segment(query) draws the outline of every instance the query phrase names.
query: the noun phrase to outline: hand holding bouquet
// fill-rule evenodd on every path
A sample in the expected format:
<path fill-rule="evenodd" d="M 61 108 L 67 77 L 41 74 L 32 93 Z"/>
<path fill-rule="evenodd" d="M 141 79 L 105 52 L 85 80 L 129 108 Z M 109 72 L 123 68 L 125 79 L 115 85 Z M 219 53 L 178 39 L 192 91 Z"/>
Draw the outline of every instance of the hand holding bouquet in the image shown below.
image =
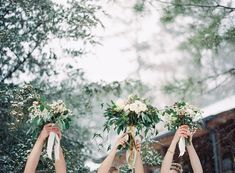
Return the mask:
<path fill-rule="evenodd" d="M 170 130 L 176 131 L 180 126 L 185 125 L 188 127 L 191 132 L 196 130 L 196 129 L 200 127 L 201 121 L 201 116 L 202 112 L 197 108 L 196 107 L 185 102 L 181 101 L 182 102 L 177 102 L 172 106 L 167 106 L 163 112 L 163 115 L 164 121 L 169 131 Z M 187 137 L 185 142 L 185 137 L 181 137 L 179 142 L 180 156 L 181 156 L 184 154 L 185 150 L 185 143 L 186 141 L 189 145 L 191 142 Z"/>
<path fill-rule="evenodd" d="M 129 168 L 133 169 L 135 162 L 136 151 L 135 136 L 142 133 L 144 131 L 146 135 L 149 131 L 153 131 L 155 130 L 155 126 L 159 121 L 159 113 L 158 109 L 149 104 L 147 100 L 146 99 L 142 99 L 135 95 L 131 95 L 126 100 L 120 99 L 115 102 L 111 102 L 111 104 L 107 106 L 104 115 L 106 119 L 106 121 L 104 125 L 104 131 L 105 131 L 109 132 L 111 127 L 114 127 L 114 131 L 115 129 L 119 135 L 121 131 L 129 133 L 128 134 L 127 148 L 127 160 Z"/>
<path fill-rule="evenodd" d="M 72 112 L 68 109 L 66 107 L 63 101 L 60 100 L 51 104 L 47 103 L 45 98 L 42 97 L 39 101 L 34 101 L 32 106 L 29 108 L 30 116 L 29 122 L 31 123 L 31 127 L 30 130 L 31 130 L 35 133 L 40 132 L 43 127 L 45 124 L 52 123 L 54 127 L 55 126 L 59 127 L 59 129 L 64 130 L 69 128 L 71 122 Z M 59 154 L 60 138 L 57 133 L 51 132 L 50 133 L 48 138 L 47 147 L 47 153 L 49 158 L 52 159 L 52 152 L 54 146 L 54 149 L 55 159 L 59 159 Z"/>

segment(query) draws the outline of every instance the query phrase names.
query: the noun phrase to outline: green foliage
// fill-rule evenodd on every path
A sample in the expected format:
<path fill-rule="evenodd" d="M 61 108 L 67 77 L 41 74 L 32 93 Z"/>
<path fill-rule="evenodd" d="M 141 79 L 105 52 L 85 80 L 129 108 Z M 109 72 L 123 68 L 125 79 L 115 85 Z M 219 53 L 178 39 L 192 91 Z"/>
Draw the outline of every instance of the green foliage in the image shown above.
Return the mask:
<path fill-rule="evenodd" d="M 10 85 L 5 85 L 1 84 L 0 94 L 0 103 L 1 107 L 0 112 L 1 127 L 0 141 L 1 139 L 0 148 L 0 152 L 1 156 L 0 160 L 0 172 L 23 172 L 23 171 L 27 157 L 33 146 L 36 140 L 32 133 L 27 133 L 30 126 L 27 122 L 29 118 L 28 108 L 32 105 L 33 101 L 37 100 L 40 96 L 41 92 L 35 89 L 28 85 L 21 87 Z M 71 127 L 75 136 L 71 136 L 67 135 L 72 131 L 68 130 L 67 134 L 65 133 L 62 139 L 62 146 L 64 146 L 64 151 L 66 160 L 68 167 L 68 172 L 79 172 L 86 173 L 90 171 L 85 167 L 84 163 L 87 158 L 87 156 L 90 152 L 84 143 L 85 139 L 83 140 L 78 140 L 76 136 L 82 136 L 87 132 L 76 124 L 73 124 Z M 48 159 L 44 148 L 44 151 L 40 160 L 38 167 L 39 170 L 44 170 L 47 172 L 54 172 L 54 167 L 52 161 Z"/>
<path fill-rule="evenodd" d="M 148 140 L 142 143 L 141 149 L 141 153 L 143 164 L 151 166 L 157 166 L 161 165 L 162 161 L 163 158 L 162 158 L 161 154 L 157 152 L 155 148 L 153 147 L 154 141 Z"/>
<path fill-rule="evenodd" d="M 135 81 L 113 82 L 109 84 L 103 82 L 97 83 L 90 83 L 84 79 L 83 72 L 70 63 L 66 66 L 66 73 L 68 78 L 59 83 L 50 83 L 50 81 L 44 81 L 44 76 L 48 76 L 57 75 L 56 63 L 60 57 L 50 47 L 50 41 L 53 40 L 81 41 L 85 44 L 92 44 L 97 42 L 92 34 L 92 28 L 101 23 L 96 17 L 96 13 L 102 9 L 90 0 L 71 0 L 64 6 L 56 4 L 49 0 L 41 2 L 20 0 L 21 1 L 12 1 L 8 0 L 1 3 L 0 14 L 1 18 L 0 33 L 0 81 L 5 83 L 13 80 L 25 73 L 31 76 L 35 79 L 32 83 L 34 87 L 40 88 L 40 91 L 32 87 L 23 87 L 1 84 L 0 96 L 1 110 L 0 116 L 2 124 L 1 128 L 0 172 L 23 172 L 26 159 L 36 140 L 32 133 L 27 133 L 30 126 L 26 121 L 29 119 L 29 108 L 33 102 L 39 99 L 41 95 L 45 95 L 50 103 L 51 100 L 62 99 L 75 114 L 74 123 L 71 124 L 71 128 L 63 133 L 63 137 L 61 142 L 64 147 L 65 156 L 68 167 L 68 172 L 89 172 L 84 163 L 92 155 L 91 151 L 92 147 L 90 140 L 91 131 L 99 129 L 99 123 L 96 127 L 90 128 L 88 124 L 83 124 L 84 120 L 89 121 L 96 121 L 102 110 L 99 105 L 107 100 L 134 92 L 144 94 L 148 89 L 139 81 Z M 53 163 L 46 156 L 45 151 L 37 168 L 50 172 L 54 171 Z M 65 53 L 74 56 L 80 56 L 85 51 L 83 47 L 79 47 L 76 49 L 64 48 Z M 46 109 L 42 105 L 41 110 Z"/>
<path fill-rule="evenodd" d="M 165 24 L 170 23 L 172 23 L 174 20 L 174 13 L 170 11 L 172 10 L 165 8 L 164 11 L 164 16 L 162 16 L 160 20 L 161 20 L 161 22 Z"/>
<path fill-rule="evenodd" d="M 113 98 L 117 98 L 123 95 L 127 95 L 129 93 L 134 93 L 132 92 L 143 94 L 149 89 L 139 81 L 129 80 L 124 81 L 120 82 L 116 81 L 110 83 L 102 82 L 89 82 L 83 79 L 80 83 L 77 78 L 78 78 L 79 74 L 76 75 L 62 81 L 60 85 L 58 86 L 43 85 L 36 83 L 33 85 L 40 85 L 47 90 L 47 98 L 52 100 L 63 99 L 68 107 L 70 107 L 74 114 L 78 114 L 85 117 L 89 118 L 94 112 L 97 114 L 102 113 L 102 104 L 108 102 Z"/>
<path fill-rule="evenodd" d="M 235 34 L 234 29 L 235 27 L 233 22 L 235 9 L 231 0 L 226 3 L 226 6 L 222 1 L 204 0 L 171 0 L 171 1 L 164 3 L 163 14 L 161 19 L 162 23 L 172 28 L 170 33 L 174 33 L 174 28 L 177 28 L 176 32 L 180 33 L 184 36 L 185 40 L 180 44 L 179 48 L 182 53 L 183 58 L 187 60 L 179 65 L 184 68 L 185 74 L 188 74 L 183 78 L 178 78 L 168 83 L 163 88 L 166 93 L 176 95 L 182 98 L 193 100 L 195 100 L 199 97 L 205 96 L 214 91 L 214 95 L 218 94 L 225 97 L 226 93 L 223 92 L 223 86 L 228 87 L 227 95 L 234 94 L 233 79 L 234 75 L 233 71 L 235 62 L 230 60 L 234 57 Z M 214 100 L 219 99 L 216 95 Z M 180 29 L 174 26 L 179 25 Z M 226 80 L 221 80 L 221 78 L 226 78 Z M 185 20 L 185 24 L 181 23 Z"/>
<path fill-rule="evenodd" d="M 208 50 L 209 49 L 215 51 L 217 50 L 219 46 L 224 40 L 223 41 L 223 36 L 221 36 L 219 32 L 221 19 L 221 16 L 213 16 L 212 19 L 211 23 L 207 23 L 207 27 L 198 28 L 197 31 L 197 33 L 190 37 L 183 43 L 182 44 L 181 49 L 185 49 L 189 51 L 193 56 L 194 54 L 194 58 L 201 58 L 201 52 L 204 49 Z M 195 48 L 197 49 L 192 49 Z"/>
<path fill-rule="evenodd" d="M 162 86 L 162 90 L 167 94 L 171 95 L 177 98 L 177 96 L 180 96 L 181 99 L 190 99 L 189 96 L 194 97 L 200 93 L 202 92 L 202 88 L 204 89 L 206 88 L 205 84 L 201 83 L 197 81 L 197 76 L 193 76 L 195 77 L 189 77 L 185 79 L 170 81 L 165 85 Z M 198 86 L 199 84 L 200 86 L 200 87 Z"/>
<path fill-rule="evenodd" d="M 61 40 L 64 39 L 76 41 L 77 40 L 82 41 L 85 43 L 94 43 L 94 37 L 91 32 L 91 28 L 100 23 L 100 21 L 96 18 L 95 13 L 100 10 L 100 7 L 93 4 L 89 0 L 85 0 L 78 1 L 74 0 L 68 1 L 66 5 L 59 5 L 49 0 L 42 1 L 26 0 L 15 1 L 7 0 L 1 2 L 0 9 L 1 22 L 0 29 L 0 56 L 1 54 L 0 63 L 1 66 L 0 71 L 0 81 L 3 82 L 8 79 L 12 79 L 12 77 L 17 77 L 22 73 L 28 73 L 35 77 L 40 77 L 43 75 L 53 75 L 57 73 L 57 71 L 54 65 L 59 57 L 55 53 L 49 46 L 49 41 L 55 39 Z M 76 56 L 80 55 L 82 47 L 78 47 L 77 49 L 70 49 L 66 48 L 66 52 Z"/>
<path fill-rule="evenodd" d="M 119 168 L 120 173 L 131 173 L 134 172 L 130 169 L 129 169 L 127 164 L 123 165 Z"/>
<path fill-rule="evenodd" d="M 227 30 L 224 34 L 223 39 L 228 42 L 232 44 L 234 44 L 235 42 L 235 27 L 233 28 L 231 28 Z"/>
<path fill-rule="evenodd" d="M 144 1 L 139 1 L 141 2 L 137 1 L 134 6 L 133 8 L 136 13 L 141 13 L 145 10 L 145 6 Z"/>
<path fill-rule="evenodd" d="M 115 104 L 112 100 L 111 104 L 108 104 L 104 114 L 106 121 L 104 125 L 104 131 L 105 131 L 109 132 L 112 127 L 114 127 L 114 131 L 115 129 L 119 135 L 121 131 L 126 132 L 128 127 L 132 126 L 136 127 L 137 131 L 136 133 L 139 134 L 144 130 L 146 135 L 151 129 L 154 129 L 156 123 L 158 123 L 160 119 L 159 118 L 159 113 L 158 109 L 149 104 L 147 100 L 143 99 L 140 99 L 138 96 L 134 95 L 135 96 L 131 96 L 126 100 L 121 100 L 122 103 L 118 103 L 118 100 Z"/>

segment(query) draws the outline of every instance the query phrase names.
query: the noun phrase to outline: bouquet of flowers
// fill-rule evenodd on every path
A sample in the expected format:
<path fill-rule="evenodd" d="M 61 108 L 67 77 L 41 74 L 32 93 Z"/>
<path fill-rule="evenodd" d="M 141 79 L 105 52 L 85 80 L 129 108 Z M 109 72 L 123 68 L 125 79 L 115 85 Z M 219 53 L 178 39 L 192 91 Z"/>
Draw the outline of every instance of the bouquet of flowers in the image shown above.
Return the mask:
<path fill-rule="evenodd" d="M 69 128 L 71 122 L 72 112 L 68 109 L 66 107 L 63 101 L 60 100 L 51 104 L 47 103 L 45 98 L 43 97 L 38 101 L 34 101 L 32 105 L 29 109 L 30 115 L 29 113 L 30 118 L 29 121 L 31 125 L 30 131 L 33 131 L 34 134 L 41 130 L 45 124 L 50 123 L 52 123 L 58 126 L 62 131 Z M 58 135 L 53 132 L 50 132 L 50 134 L 48 138 L 47 147 L 47 153 L 49 158 L 52 159 L 52 151 L 53 145 L 55 150 L 54 152 L 55 156 L 55 160 L 59 158 L 59 146 L 60 144 Z"/>
<path fill-rule="evenodd" d="M 179 101 L 181 102 L 177 102 L 172 106 L 168 106 L 164 109 L 163 113 L 165 125 L 168 129 L 168 130 L 175 131 L 182 125 L 188 125 L 190 131 L 194 131 L 198 128 L 200 127 L 202 120 L 201 122 L 202 112 L 198 108 L 183 101 Z M 181 156 L 184 154 L 185 150 L 185 139 L 183 138 L 181 138 L 179 142 L 180 156 Z M 190 142 L 188 139 L 186 142 Z"/>
<path fill-rule="evenodd" d="M 104 114 L 106 121 L 104 125 L 104 131 L 105 131 L 109 132 L 111 127 L 114 127 L 114 130 L 116 130 L 118 134 L 122 131 L 128 133 L 128 141 L 126 149 L 127 149 L 126 155 L 127 163 L 130 169 L 134 169 L 133 168 L 135 164 L 136 153 L 135 140 L 135 136 L 142 133 L 143 131 L 146 135 L 149 131 L 154 131 L 155 129 L 155 125 L 160 121 L 159 116 L 159 110 L 148 103 L 148 100 L 139 98 L 137 95 L 132 95 L 125 99 L 126 100 L 120 99 L 115 102 L 112 101 L 110 105 L 108 103 L 108 106 Z"/>

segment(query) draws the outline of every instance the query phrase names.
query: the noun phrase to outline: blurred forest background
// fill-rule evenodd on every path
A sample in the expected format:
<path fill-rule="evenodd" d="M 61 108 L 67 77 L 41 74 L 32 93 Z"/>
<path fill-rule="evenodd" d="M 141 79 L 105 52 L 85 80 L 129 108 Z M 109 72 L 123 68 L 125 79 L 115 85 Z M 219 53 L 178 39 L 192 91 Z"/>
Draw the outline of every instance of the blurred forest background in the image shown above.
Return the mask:
<path fill-rule="evenodd" d="M 68 172 L 90 172 L 89 163 L 98 157 L 105 155 L 105 149 L 98 151 L 97 143 L 91 139 L 95 131 L 100 131 L 102 123 L 96 124 L 103 121 L 101 104 L 106 103 L 113 99 L 126 96 L 132 93 L 137 93 L 142 96 L 150 98 L 156 106 L 160 107 L 180 99 L 184 99 L 200 107 L 204 107 L 216 101 L 235 94 L 235 2 L 231 0 L 134 0 L 130 1 L 118 0 L 71 0 L 67 1 L 51 0 L 40 1 L 30 0 L 5 0 L 0 2 L 0 120 L 1 124 L 0 129 L 0 172 L 22 172 L 28 155 L 35 141 L 32 135 L 26 133 L 29 126 L 26 122 L 28 118 L 28 109 L 37 94 L 45 95 L 48 100 L 54 100 L 63 99 L 75 115 L 75 119 L 70 129 L 64 133 L 62 141 L 65 150 Z M 53 172 L 53 164 L 48 158 L 42 157 L 38 169 Z M 109 79 L 92 78 L 92 73 L 99 73 L 90 62 L 94 62 L 95 66 L 109 70 L 105 74 Z M 107 62 L 114 61 L 121 58 L 120 63 L 115 66 L 116 71 L 112 71 L 112 66 Z M 111 47 L 116 48 L 119 52 L 116 56 Z M 103 57 L 102 61 L 97 60 L 96 54 Z M 115 78 L 119 74 L 125 74 L 120 78 Z M 81 65 L 88 63 L 87 68 Z"/>

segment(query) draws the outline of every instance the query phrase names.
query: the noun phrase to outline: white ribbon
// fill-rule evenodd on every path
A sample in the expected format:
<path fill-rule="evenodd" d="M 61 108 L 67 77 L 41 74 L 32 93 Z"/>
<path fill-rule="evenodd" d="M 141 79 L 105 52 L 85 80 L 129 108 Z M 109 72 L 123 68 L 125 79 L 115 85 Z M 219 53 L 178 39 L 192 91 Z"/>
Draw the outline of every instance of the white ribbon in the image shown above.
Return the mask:
<path fill-rule="evenodd" d="M 185 138 L 183 137 L 181 137 L 178 144 L 179 149 L 180 153 L 179 156 L 183 156 L 185 152 L 185 145 L 186 147 L 185 142 Z"/>
<path fill-rule="evenodd" d="M 55 133 L 54 132 L 50 132 L 48 139 L 47 146 L 47 152 L 48 156 L 52 161 L 52 152 L 54 146 L 54 155 L 56 160 L 60 159 L 59 158 L 60 142 L 59 136 Z"/>

